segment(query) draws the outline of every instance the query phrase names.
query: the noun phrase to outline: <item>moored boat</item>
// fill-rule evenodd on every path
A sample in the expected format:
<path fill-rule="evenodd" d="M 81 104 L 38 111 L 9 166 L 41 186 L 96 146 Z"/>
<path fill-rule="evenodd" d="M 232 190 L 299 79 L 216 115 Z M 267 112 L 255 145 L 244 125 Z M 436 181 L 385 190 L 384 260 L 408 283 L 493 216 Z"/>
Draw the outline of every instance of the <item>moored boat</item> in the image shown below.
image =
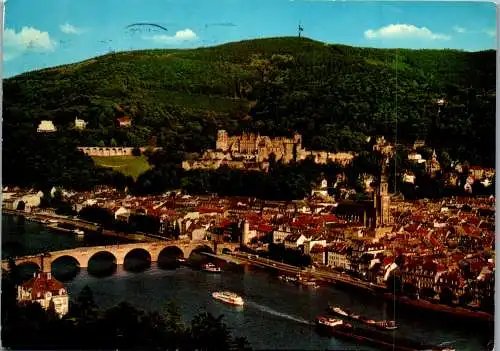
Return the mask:
<path fill-rule="evenodd" d="M 384 330 L 394 330 L 398 328 L 395 322 L 396 321 L 387 320 L 383 320 L 385 321 L 380 321 L 375 323 L 374 326 L 379 329 Z"/>
<path fill-rule="evenodd" d="M 374 345 L 382 349 L 397 351 L 410 351 L 421 350 L 444 351 L 455 351 L 452 347 L 448 346 L 427 344 L 416 340 L 409 339 L 402 337 L 394 337 L 393 335 L 371 329 L 351 325 L 341 319 L 319 316 L 316 320 L 316 324 L 318 333 L 325 332 L 330 336 L 337 338 L 349 340 L 354 340 L 359 343 Z"/>
<path fill-rule="evenodd" d="M 350 314 L 348 312 L 337 306 L 331 306 L 330 309 L 334 313 L 344 317 L 350 317 Z"/>
<path fill-rule="evenodd" d="M 73 232 L 78 236 L 84 236 L 85 234 L 86 233 L 82 230 L 78 229 L 74 229 Z"/>
<path fill-rule="evenodd" d="M 342 319 L 326 317 L 327 316 L 318 316 L 316 319 L 316 325 L 319 327 L 323 327 L 328 329 L 341 327 L 350 328 L 353 326 L 348 323 L 345 323 Z"/>
<path fill-rule="evenodd" d="M 226 291 L 220 291 L 218 292 L 214 292 L 212 293 L 212 297 L 216 299 L 232 305 L 238 306 L 242 306 L 244 305 L 244 301 L 242 297 L 232 292 Z"/>
<path fill-rule="evenodd" d="M 205 271 L 213 273 L 217 273 L 221 272 L 221 268 L 217 266 L 212 263 L 205 263 L 207 264 L 203 264 L 201 268 L 204 272 Z"/>

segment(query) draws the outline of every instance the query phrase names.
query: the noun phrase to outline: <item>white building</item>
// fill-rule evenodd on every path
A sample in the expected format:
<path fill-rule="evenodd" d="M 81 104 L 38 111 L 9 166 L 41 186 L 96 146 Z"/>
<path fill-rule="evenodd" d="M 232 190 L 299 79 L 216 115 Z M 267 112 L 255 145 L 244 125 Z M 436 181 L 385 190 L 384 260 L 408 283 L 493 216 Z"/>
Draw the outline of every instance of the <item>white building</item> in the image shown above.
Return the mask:
<path fill-rule="evenodd" d="M 61 317 L 68 313 L 69 309 L 69 297 L 63 284 L 52 277 L 50 273 L 46 273 L 36 272 L 33 278 L 19 286 L 18 289 L 17 300 L 19 304 L 34 302 L 38 303 L 45 309 L 49 309 L 51 302 L 53 303 L 57 314 Z"/>
<path fill-rule="evenodd" d="M 131 212 L 130 210 L 122 206 L 114 212 L 115 220 L 119 220 L 126 221 L 128 222 Z"/>
<path fill-rule="evenodd" d="M 315 196 L 315 195 L 323 197 L 328 197 L 328 184 L 326 179 L 322 179 L 322 180 L 319 186 L 317 186 L 312 189 L 311 196 Z"/>
<path fill-rule="evenodd" d="M 333 268 L 348 269 L 350 267 L 348 258 L 346 246 L 339 246 L 337 247 L 331 247 L 327 249 L 326 258 L 326 262 L 327 266 Z"/>
<path fill-rule="evenodd" d="M 318 245 L 324 248 L 326 245 L 327 244 L 326 239 L 320 236 L 316 237 L 314 237 L 309 240 L 304 241 L 304 253 L 308 256 L 312 248 L 316 245 Z"/>
<path fill-rule="evenodd" d="M 280 244 L 284 243 L 285 238 L 293 233 L 289 232 L 291 231 L 278 230 L 274 230 L 273 233 L 273 243 L 276 244 Z"/>
<path fill-rule="evenodd" d="M 304 244 L 304 243 L 308 238 L 302 234 L 289 234 L 284 240 L 284 244 L 285 248 L 290 249 L 295 249 L 300 248 L 298 247 Z"/>
<path fill-rule="evenodd" d="M 54 132 L 57 130 L 52 121 L 46 120 L 42 120 L 39 125 L 37 129 L 37 132 Z"/>
<path fill-rule="evenodd" d="M 84 120 L 77 117 L 76 116 L 74 124 L 75 129 L 85 129 L 87 124 L 88 123 Z"/>

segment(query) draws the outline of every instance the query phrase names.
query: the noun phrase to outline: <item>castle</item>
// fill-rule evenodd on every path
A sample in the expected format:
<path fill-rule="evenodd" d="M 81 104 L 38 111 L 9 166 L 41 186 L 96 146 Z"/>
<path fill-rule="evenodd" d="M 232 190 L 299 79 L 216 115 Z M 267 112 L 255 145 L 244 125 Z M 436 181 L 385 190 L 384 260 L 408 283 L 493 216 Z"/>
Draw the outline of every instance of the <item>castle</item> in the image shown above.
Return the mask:
<path fill-rule="evenodd" d="M 240 136 L 229 136 L 225 130 L 219 130 L 217 134 L 216 150 L 206 150 L 201 159 L 185 161 L 181 164 L 185 170 L 198 169 L 216 169 L 224 165 L 238 169 L 256 170 L 267 171 L 269 166 L 269 159 L 273 153 L 275 161 L 281 161 L 284 165 L 294 161 L 298 162 L 304 160 L 308 157 L 312 157 L 315 163 L 321 164 L 325 164 L 329 161 L 335 162 L 345 166 L 351 162 L 355 155 L 349 152 L 332 153 L 324 151 L 308 151 L 302 145 L 302 136 L 296 132 L 292 138 L 282 137 L 270 138 L 272 137 L 245 133 Z"/>

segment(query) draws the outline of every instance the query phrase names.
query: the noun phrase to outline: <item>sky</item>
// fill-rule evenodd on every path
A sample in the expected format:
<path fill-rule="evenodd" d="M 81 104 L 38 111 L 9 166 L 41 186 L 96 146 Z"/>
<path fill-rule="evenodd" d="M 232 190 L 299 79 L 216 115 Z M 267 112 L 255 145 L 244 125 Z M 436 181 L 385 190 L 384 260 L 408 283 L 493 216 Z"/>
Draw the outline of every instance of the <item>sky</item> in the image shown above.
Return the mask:
<path fill-rule="evenodd" d="M 76 62 L 115 51 L 155 48 L 191 48 L 255 38 L 283 36 L 296 36 L 299 23 L 303 28 L 302 35 L 315 40 L 362 47 L 432 49 L 448 48 L 469 51 L 476 51 L 496 48 L 496 11 L 494 3 L 478 2 L 412 2 L 408 1 L 372 2 L 328 0 L 85 0 L 7 0 L 6 5 L 3 45 L 3 76 L 8 77 L 32 70 Z M 133 23 L 149 23 L 157 25 L 139 25 L 126 28 Z"/>

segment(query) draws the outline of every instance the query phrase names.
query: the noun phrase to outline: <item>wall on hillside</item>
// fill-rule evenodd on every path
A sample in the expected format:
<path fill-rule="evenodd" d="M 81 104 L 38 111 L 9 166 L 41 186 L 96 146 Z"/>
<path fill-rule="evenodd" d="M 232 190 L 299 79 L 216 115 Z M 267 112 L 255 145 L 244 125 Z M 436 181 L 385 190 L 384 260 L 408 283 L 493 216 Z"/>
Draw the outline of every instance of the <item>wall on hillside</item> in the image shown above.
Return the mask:
<path fill-rule="evenodd" d="M 85 154 L 89 156 L 98 156 L 102 157 L 121 156 L 131 156 L 133 152 L 134 147 L 78 147 L 78 150 L 82 151 Z M 140 147 L 141 154 L 147 150 L 147 147 Z M 154 152 L 162 148 L 153 148 Z"/>

